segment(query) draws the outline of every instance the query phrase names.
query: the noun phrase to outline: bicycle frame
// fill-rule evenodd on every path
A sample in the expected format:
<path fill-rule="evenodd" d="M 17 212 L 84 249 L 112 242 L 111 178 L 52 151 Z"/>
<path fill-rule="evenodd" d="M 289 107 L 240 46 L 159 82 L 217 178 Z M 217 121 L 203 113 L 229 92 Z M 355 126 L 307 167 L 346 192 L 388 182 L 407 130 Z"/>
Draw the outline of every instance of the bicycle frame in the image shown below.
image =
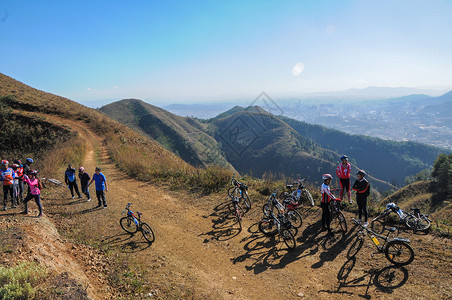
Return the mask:
<path fill-rule="evenodd" d="M 132 218 L 134 222 L 138 227 L 139 228 L 141 228 L 141 214 L 137 212 L 138 216 L 138 219 L 133 212 L 134 211 L 131 211 L 129 207 L 130 207 L 131 203 L 128 203 L 125 209 L 121 214 L 122 216 L 127 210 L 127 216 L 133 217 Z"/>

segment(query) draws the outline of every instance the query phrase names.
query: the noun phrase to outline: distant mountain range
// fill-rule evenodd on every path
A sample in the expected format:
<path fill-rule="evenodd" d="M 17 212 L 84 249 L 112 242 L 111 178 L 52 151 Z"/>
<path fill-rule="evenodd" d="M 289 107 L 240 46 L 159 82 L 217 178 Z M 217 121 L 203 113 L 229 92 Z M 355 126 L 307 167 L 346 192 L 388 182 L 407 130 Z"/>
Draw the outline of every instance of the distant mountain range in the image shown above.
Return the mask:
<path fill-rule="evenodd" d="M 406 176 L 412 175 L 425 168 L 431 167 L 435 158 L 442 150 L 438 148 L 415 143 L 393 142 L 362 136 L 355 136 L 316 125 L 312 125 L 285 117 L 272 115 L 260 107 L 255 106 L 245 108 L 237 106 L 210 119 L 206 120 L 180 117 L 137 99 L 127 99 L 104 106 L 100 110 L 115 119 L 150 136 L 191 164 L 203 166 L 216 163 L 244 173 L 248 173 L 259 177 L 267 173 L 292 177 L 311 176 L 313 182 L 318 181 L 322 173 L 334 173 L 341 154 L 346 153 L 351 157 L 354 167 L 354 173 L 360 168 L 367 169 L 376 187 L 384 191 L 391 186 L 388 182 L 402 184 Z"/>

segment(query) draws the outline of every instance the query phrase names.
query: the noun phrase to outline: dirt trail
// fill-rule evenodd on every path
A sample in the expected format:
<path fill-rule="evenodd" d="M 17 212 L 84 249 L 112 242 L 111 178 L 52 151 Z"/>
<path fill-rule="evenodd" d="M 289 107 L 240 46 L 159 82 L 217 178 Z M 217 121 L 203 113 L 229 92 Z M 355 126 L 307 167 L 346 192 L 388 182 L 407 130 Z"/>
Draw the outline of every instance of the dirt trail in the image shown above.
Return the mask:
<path fill-rule="evenodd" d="M 264 298 L 285 299 L 313 298 L 334 299 L 365 297 L 400 299 L 428 295 L 438 299 L 451 297 L 450 250 L 447 240 L 421 236 L 413 239 L 417 257 L 412 264 L 402 269 L 392 268 L 383 256 L 370 257 L 371 246 L 366 243 L 355 261 L 346 261 L 345 252 L 355 235 L 351 231 L 344 236 L 335 235 L 332 239 L 319 231 L 319 210 L 309 213 L 297 237 L 298 248 L 288 252 L 286 246 L 259 233 L 256 224 L 260 216 L 260 204 L 256 204 L 246 217 L 241 233 L 236 225 L 227 215 L 222 204 L 222 196 L 211 196 L 197 198 L 167 191 L 163 188 L 129 178 L 115 166 L 101 140 L 82 123 L 52 118 L 57 121 L 63 122 L 76 130 L 86 139 L 87 151 L 84 166 L 91 175 L 96 165 L 100 166 L 108 181 L 107 209 L 93 209 L 97 204 L 93 187 L 91 191 L 93 200 L 89 202 L 71 200 L 67 189 L 61 192 L 66 193 L 64 201 L 66 213 L 77 214 L 79 224 L 75 231 L 84 232 L 91 243 L 100 243 L 122 254 L 149 277 L 155 292 L 161 289 L 174 289 L 174 298 L 215 299 L 260 299 Z M 150 224 L 156 235 L 156 240 L 151 246 L 138 234 L 131 236 L 123 232 L 119 225 L 120 213 L 128 202 L 133 203 L 132 210 L 142 212 L 144 221 Z M 91 293 L 97 297 L 108 298 L 101 280 L 95 278 L 95 273 L 87 272 L 86 276 L 92 281 L 91 288 L 98 291 Z M 425 260 L 437 268 L 426 276 Z"/>

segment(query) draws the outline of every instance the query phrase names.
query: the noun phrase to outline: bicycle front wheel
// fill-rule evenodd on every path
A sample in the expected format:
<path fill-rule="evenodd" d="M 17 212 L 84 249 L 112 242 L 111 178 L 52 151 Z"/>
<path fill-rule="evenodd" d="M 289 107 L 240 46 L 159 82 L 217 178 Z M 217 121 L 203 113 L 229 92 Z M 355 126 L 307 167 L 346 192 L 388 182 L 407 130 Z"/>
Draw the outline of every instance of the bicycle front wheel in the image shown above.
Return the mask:
<path fill-rule="evenodd" d="M 330 227 L 336 232 L 341 231 L 344 233 L 348 232 L 347 231 L 347 225 L 346 220 L 342 212 L 340 211 L 336 211 L 332 216 Z"/>
<path fill-rule="evenodd" d="M 307 201 L 312 205 L 310 206 L 314 206 L 314 202 L 313 198 L 311 194 L 308 190 L 304 189 L 306 190 L 303 190 L 303 195 L 306 200 L 307 198 Z"/>
<path fill-rule="evenodd" d="M 284 242 L 287 246 L 290 249 L 294 249 L 296 246 L 296 241 L 294 236 L 291 231 L 286 229 L 282 229 L 281 232 L 281 237 L 283 238 Z"/>
<path fill-rule="evenodd" d="M 249 198 L 248 193 L 245 191 L 241 197 L 240 200 L 240 205 L 246 209 L 246 211 L 249 211 L 251 208 L 251 202 Z"/>
<path fill-rule="evenodd" d="M 287 216 L 288 220 L 292 222 L 293 227 L 298 228 L 300 228 L 302 225 L 302 218 L 300 214 L 296 211 L 295 210 L 291 210 L 287 212 Z"/>
<path fill-rule="evenodd" d="M 127 232 L 128 233 L 133 234 L 137 232 L 138 228 L 138 227 L 135 223 L 132 217 L 127 216 L 120 219 L 120 224 L 123 230 Z"/>
<path fill-rule="evenodd" d="M 414 259 L 414 252 L 410 245 L 405 242 L 396 240 L 389 242 L 385 249 L 385 255 L 388 260 L 395 265 L 402 266 L 410 264 Z"/>
<path fill-rule="evenodd" d="M 276 234 L 277 232 L 277 227 L 274 221 L 272 220 L 261 220 L 259 223 L 258 228 L 259 226 L 259 231 L 268 236 L 272 236 Z"/>
<path fill-rule="evenodd" d="M 408 216 L 405 220 L 406 225 L 410 228 L 416 231 L 426 231 L 431 226 L 430 221 L 425 218 L 418 218 L 414 216 Z"/>
<path fill-rule="evenodd" d="M 154 242 L 155 238 L 155 236 L 153 231 L 151 227 L 146 223 L 142 223 L 141 226 L 141 231 L 143 235 L 144 238 L 150 243 Z"/>
<path fill-rule="evenodd" d="M 337 217 L 339 221 L 340 226 L 343 233 L 346 233 L 347 231 L 347 223 L 345 217 L 341 211 L 339 211 Z"/>
<path fill-rule="evenodd" d="M 242 207 L 238 204 L 234 204 L 235 213 L 235 217 L 240 227 L 241 229 L 242 227 L 242 219 L 245 213 Z"/>
<path fill-rule="evenodd" d="M 359 251 L 362 247 L 364 242 L 364 240 L 362 237 L 358 236 L 352 244 L 349 249 L 347 253 L 347 258 L 350 259 L 354 257 Z"/>

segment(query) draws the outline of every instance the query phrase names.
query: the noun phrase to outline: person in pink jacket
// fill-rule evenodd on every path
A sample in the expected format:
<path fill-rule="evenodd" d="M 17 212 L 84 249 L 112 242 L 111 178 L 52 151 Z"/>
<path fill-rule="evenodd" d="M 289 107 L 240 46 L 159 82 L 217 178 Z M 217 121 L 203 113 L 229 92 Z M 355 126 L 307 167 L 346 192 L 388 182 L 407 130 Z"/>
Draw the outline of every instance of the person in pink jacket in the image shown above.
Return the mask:
<path fill-rule="evenodd" d="M 340 181 L 340 199 L 343 200 L 343 195 L 346 190 L 348 197 L 350 205 L 352 203 L 351 196 L 351 183 L 350 181 L 351 165 L 348 161 L 348 157 L 344 154 L 341 158 L 342 163 L 337 167 L 336 174 L 338 177 Z"/>
<path fill-rule="evenodd" d="M 28 194 L 24 200 L 25 208 L 23 212 L 20 213 L 23 214 L 28 214 L 28 201 L 29 201 L 34 198 L 35 201 L 39 209 L 39 213 L 38 217 L 42 217 L 42 207 L 40 199 L 40 197 L 42 186 L 37 176 L 38 172 L 35 170 L 30 170 L 28 176 L 24 174 L 24 182 L 28 184 L 30 189 L 30 193 Z"/>

